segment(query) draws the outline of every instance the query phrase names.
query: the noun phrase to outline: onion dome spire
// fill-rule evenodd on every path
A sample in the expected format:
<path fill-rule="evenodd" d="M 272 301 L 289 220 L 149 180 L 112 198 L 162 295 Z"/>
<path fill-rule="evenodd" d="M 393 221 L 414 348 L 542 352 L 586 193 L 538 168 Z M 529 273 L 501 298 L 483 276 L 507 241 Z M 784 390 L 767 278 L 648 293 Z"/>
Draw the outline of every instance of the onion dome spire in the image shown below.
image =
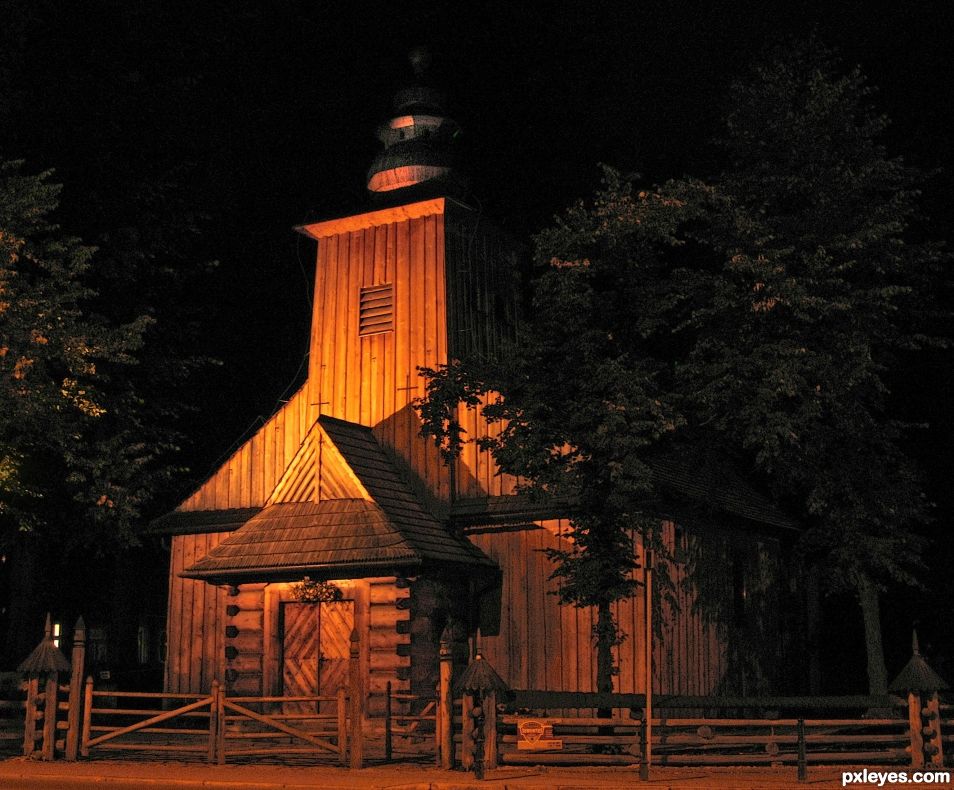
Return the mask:
<path fill-rule="evenodd" d="M 431 58 L 426 49 L 419 47 L 410 52 L 409 59 L 416 77 L 412 84 L 397 91 L 392 102 L 392 117 L 379 127 L 377 134 L 385 148 L 377 155 L 368 173 L 367 188 L 377 200 L 402 200 L 441 195 L 462 195 L 465 185 L 454 166 L 453 145 L 460 131 L 456 122 L 446 114 L 444 96 L 427 79 Z"/>

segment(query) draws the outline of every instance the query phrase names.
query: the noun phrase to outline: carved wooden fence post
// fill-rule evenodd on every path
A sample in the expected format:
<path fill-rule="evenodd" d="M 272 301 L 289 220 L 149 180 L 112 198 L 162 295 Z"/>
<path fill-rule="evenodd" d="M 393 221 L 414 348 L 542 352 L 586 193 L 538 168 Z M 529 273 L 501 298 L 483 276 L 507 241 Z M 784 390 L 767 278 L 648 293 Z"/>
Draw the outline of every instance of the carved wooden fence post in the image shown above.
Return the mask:
<path fill-rule="evenodd" d="M 70 664 L 54 642 L 51 618 L 47 613 L 44 638 L 31 653 L 18 667 L 18 671 L 28 677 L 28 703 L 24 735 L 24 754 L 29 755 L 36 751 L 36 727 L 39 698 L 39 677 L 45 677 L 45 686 L 42 696 L 44 707 L 42 715 L 43 725 L 43 741 L 40 754 L 45 761 L 54 759 L 56 744 L 56 725 L 59 687 L 58 682 L 59 673 L 70 671 Z"/>
<path fill-rule="evenodd" d="M 350 701 L 351 728 L 350 739 L 350 768 L 359 769 L 363 767 L 363 721 L 365 708 L 363 674 L 361 670 L 359 635 L 357 629 L 353 629 L 350 638 L 349 669 Z"/>
<path fill-rule="evenodd" d="M 461 762 L 465 769 L 474 768 L 476 778 L 483 779 L 485 769 L 496 767 L 497 751 L 496 704 L 498 694 L 509 694 L 509 688 L 479 651 L 462 674 L 456 685 L 455 691 L 462 693 L 462 739 Z"/>
<path fill-rule="evenodd" d="M 935 766 L 943 766 L 943 752 L 941 734 L 941 721 L 937 693 L 950 687 L 927 663 L 920 653 L 916 630 L 912 636 L 912 657 L 888 688 L 890 692 L 907 693 L 911 767 L 917 769 L 923 768 L 926 763 Z"/>
<path fill-rule="evenodd" d="M 924 767 L 924 759 L 921 713 L 922 706 L 920 692 L 916 691 L 909 691 L 907 698 L 909 733 L 911 757 L 911 768 L 920 769 Z"/>
<path fill-rule="evenodd" d="M 448 769 L 453 768 L 454 760 L 453 729 L 453 704 L 452 683 L 453 665 L 452 634 L 449 626 L 444 629 L 440 639 L 440 669 L 438 693 L 437 720 L 437 730 L 439 763 L 441 768 Z"/>
<path fill-rule="evenodd" d="M 34 675 L 27 678 L 27 692 L 24 729 L 23 756 L 31 756 L 35 750 L 37 717 L 39 697 L 39 677 Z"/>
<path fill-rule="evenodd" d="M 44 700 L 42 760 L 53 761 L 55 754 L 56 727 L 57 721 L 59 676 L 57 672 L 49 672 L 47 676 L 45 685 Z"/>
<path fill-rule="evenodd" d="M 472 770 L 474 763 L 475 728 L 472 714 L 473 700 L 471 693 L 464 692 L 461 697 L 461 739 L 460 762 L 462 769 L 466 771 Z"/>
<path fill-rule="evenodd" d="M 78 748 L 80 738 L 81 710 L 82 705 L 85 662 L 85 624 L 81 615 L 75 623 L 71 660 L 71 670 L 68 703 L 68 724 L 66 742 L 65 757 L 67 761 L 76 761 Z"/>
<path fill-rule="evenodd" d="M 485 736 L 483 757 L 485 769 L 492 770 L 498 767 L 498 735 L 496 713 L 497 693 L 492 690 L 485 694 L 483 701 L 484 717 L 484 732 Z"/>
<path fill-rule="evenodd" d="M 933 768 L 943 768 L 944 764 L 943 749 L 943 741 L 941 729 L 940 703 L 938 694 L 936 690 L 929 695 L 922 709 L 923 724 L 922 733 L 924 739 L 924 750 L 926 757 L 926 763 Z"/>

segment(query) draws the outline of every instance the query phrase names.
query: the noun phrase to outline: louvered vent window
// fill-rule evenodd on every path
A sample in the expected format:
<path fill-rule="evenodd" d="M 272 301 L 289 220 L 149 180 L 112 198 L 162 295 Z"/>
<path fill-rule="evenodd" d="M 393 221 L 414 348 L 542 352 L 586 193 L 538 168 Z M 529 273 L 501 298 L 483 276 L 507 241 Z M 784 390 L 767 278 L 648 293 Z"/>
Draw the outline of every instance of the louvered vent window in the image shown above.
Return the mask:
<path fill-rule="evenodd" d="M 359 327 L 359 335 L 363 336 L 393 331 L 393 284 L 380 285 L 362 288 L 360 294 Z"/>

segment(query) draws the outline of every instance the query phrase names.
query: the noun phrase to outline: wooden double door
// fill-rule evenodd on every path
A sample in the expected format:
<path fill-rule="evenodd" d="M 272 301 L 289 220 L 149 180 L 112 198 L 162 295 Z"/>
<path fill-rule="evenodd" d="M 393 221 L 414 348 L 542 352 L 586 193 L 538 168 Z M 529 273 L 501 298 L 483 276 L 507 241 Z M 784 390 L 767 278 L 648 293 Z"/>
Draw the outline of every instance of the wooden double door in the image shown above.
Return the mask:
<path fill-rule="evenodd" d="M 354 627 L 354 603 L 351 599 L 328 603 L 315 603 L 281 602 L 283 635 L 282 640 L 282 683 L 284 696 L 300 696 L 311 695 L 334 696 L 339 687 L 348 683 L 348 668 L 351 633 Z"/>

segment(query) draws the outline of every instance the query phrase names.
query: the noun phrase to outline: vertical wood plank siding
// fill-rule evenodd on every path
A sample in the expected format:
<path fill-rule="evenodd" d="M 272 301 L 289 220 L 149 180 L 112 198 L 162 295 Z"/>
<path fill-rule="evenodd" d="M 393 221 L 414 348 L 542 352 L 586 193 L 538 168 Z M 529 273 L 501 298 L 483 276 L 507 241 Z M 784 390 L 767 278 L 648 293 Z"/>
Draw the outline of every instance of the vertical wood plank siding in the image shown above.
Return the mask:
<path fill-rule="evenodd" d="M 491 357 L 500 353 L 505 344 L 516 340 L 520 290 L 518 283 L 520 263 L 517 245 L 474 212 L 450 205 L 445 227 L 448 314 L 447 321 L 447 353 L 451 359 L 477 354 Z M 461 497 L 497 496 L 512 493 L 514 480 L 499 475 L 489 453 L 478 449 L 473 442 L 465 446 L 456 468 L 457 490 Z M 468 439 L 481 438 L 500 430 L 479 419 L 475 411 L 460 407 L 459 418 Z"/>
<path fill-rule="evenodd" d="M 432 495 L 445 500 L 450 496 L 448 476 L 433 445 L 419 439 L 420 424 L 411 402 L 424 393 L 417 367 L 434 367 L 466 352 L 496 353 L 505 339 L 514 336 L 516 321 L 515 257 L 506 241 L 459 206 L 446 216 L 440 200 L 431 214 L 322 237 L 318 244 L 308 382 L 177 509 L 186 511 L 263 506 L 299 449 L 319 413 L 372 426 L 379 441 L 393 450 Z M 489 457 L 470 444 L 460 461 L 458 483 L 461 496 L 496 495 L 512 491 L 512 481 L 499 477 Z M 394 283 L 394 331 L 358 337 L 360 288 Z M 478 437 L 492 430 L 472 412 L 461 414 L 469 436 Z"/>
<path fill-rule="evenodd" d="M 564 520 L 551 520 L 517 530 L 473 530 L 468 538 L 499 563 L 503 576 L 500 633 L 480 638 L 481 649 L 502 677 L 514 688 L 595 691 L 595 666 L 592 630 L 595 612 L 558 604 L 558 582 L 549 578 L 554 568 L 542 549 L 568 547 L 562 536 L 569 524 Z M 703 597 L 689 578 L 688 565 L 675 561 L 667 566 L 671 585 L 662 600 L 661 638 L 656 639 L 654 654 L 654 690 L 658 693 L 703 695 L 739 687 L 726 644 L 739 636 L 738 629 L 725 623 L 725 611 L 731 612 L 734 604 L 731 572 L 710 574 Z M 620 674 L 613 679 L 616 691 L 636 693 L 643 692 L 643 601 L 639 593 L 635 598 L 617 603 L 613 611 L 625 639 L 615 652 Z M 777 574 L 777 546 L 769 540 L 759 541 L 746 571 L 752 588 L 768 589 Z M 696 536 L 691 540 L 701 540 L 718 556 L 723 555 L 727 544 L 722 536 Z M 758 638 L 772 639 L 778 625 L 772 622 L 755 624 Z M 664 539 L 672 552 L 677 535 L 673 525 L 664 524 Z M 758 672 L 769 672 L 770 647 Z M 633 577 L 641 582 L 642 570 L 635 570 Z M 763 601 L 757 610 L 766 609 Z"/>
<path fill-rule="evenodd" d="M 183 511 L 214 510 L 263 506 L 287 467 L 291 464 L 318 413 L 307 402 L 307 388 L 303 386 L 247 441 L 204 483 L 176 509 Z"/>
<path fill-rule="evenodd" d="M 435 449 L 419 441 L 419 422 L 411 404 L 424 390 L 416 368 L 420 366 L 433 366 L 446 360 L 446 287 L 444 277 L 443 214 L 437 213 L 339 233 L 319 238 L 309 370 L 309 402 L 316 416 L 320 413 L 373 427 L 377 439 L 396 453 L 433 496 L 448 497 L 447 476 Z M 360 337 L 358 308 L 361 288 L 393 283 L 394 329 Z"/>
<path fill-rule="evenodd" d="M 213 679 L 223 679 L 225 675 L 224 619 L 226 600 L 226 590 L 198 581 L 180 578 L 179 572 L 212 549 L 230 533 L 210 533 L 206 534 L 176 536 L 172 538 L 168 613 L 167 648 L 165 672 L 165 689 L 171 692 L 196 692 L 208 690 Z"/>

